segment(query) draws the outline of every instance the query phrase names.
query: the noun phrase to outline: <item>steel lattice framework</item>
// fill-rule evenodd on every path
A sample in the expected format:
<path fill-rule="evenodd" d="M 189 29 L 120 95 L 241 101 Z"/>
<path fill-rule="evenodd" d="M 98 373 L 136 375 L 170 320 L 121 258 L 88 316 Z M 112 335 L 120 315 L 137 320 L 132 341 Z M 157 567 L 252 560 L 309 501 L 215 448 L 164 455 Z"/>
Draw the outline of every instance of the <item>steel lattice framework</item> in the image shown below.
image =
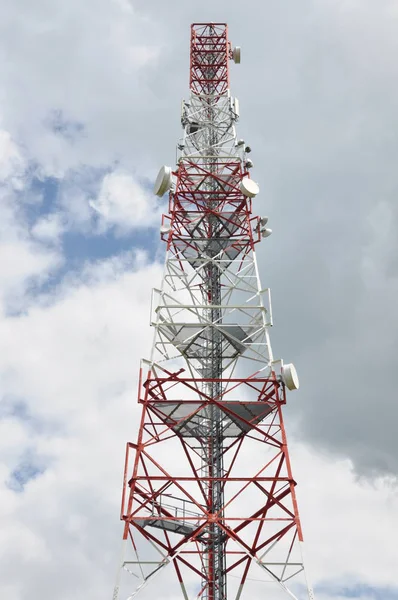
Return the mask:
<path fill-rule="evenodd" d="M 129 579 L 126 595 L 131 599 L 139 592 L 150 598 L 177 598 L 171 579 L 161 575 L 170 563 L 185 600 L 196 598 L 211 600 L 254 598 L 314 597 L 305 577 L 302 553 L 302 535 L 282 413 L 288 384 L 282 361 L 273 359 L 269 336 L 272 316 L 269 290 L 261 287 L 254 246 L 271 231 L 263 228 L 266 220 L 252 215 L 253 188 L 248 169 L 247 148 L 236 136 L 235 125 L 239 115 L 238 103 L 229 90 L 229 59 L 240 62 L 240 49 L 231 49 L 226 24 L 193 24 L 191 29 L 190 100 L 182 105 L 183 136 L 178 143 L 177 169 L 160 171 L 156 186 L 157 195 L 169 190 L 169 211 L 163 218 L 161 236 L 168 246 L 162 287 L 153 291 L 151 314 L 155 333 L 151 360 L 142 362 L 138 397 L 142 410 L 138 440 L 127 445 L 121 515 L 124 522 L 123 551 L 114 594 L 115 600 L 124 592 L 123 572 Z"/>

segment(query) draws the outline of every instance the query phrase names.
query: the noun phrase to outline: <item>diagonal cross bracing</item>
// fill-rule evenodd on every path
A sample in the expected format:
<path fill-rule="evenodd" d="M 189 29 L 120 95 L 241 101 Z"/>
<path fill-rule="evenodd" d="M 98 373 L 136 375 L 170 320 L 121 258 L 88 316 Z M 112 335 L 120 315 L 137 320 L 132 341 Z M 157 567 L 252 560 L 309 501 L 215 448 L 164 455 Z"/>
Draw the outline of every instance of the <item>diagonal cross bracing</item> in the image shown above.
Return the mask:
<path fill-rule="evenodd" d="M 162 285 L 153 291 L 151 315 L 154 337 L 151 359 L 142 363 L 138 397 L 142 410 L 138 439 L 127 445 L 121 513 L 124 522 L 123 551 L 114 594 L 115 600 L 123 593 L 122 573 L 133 573 L 125 598 L 144 594 L 171 568 L 183 599 L 248 600 L 256 597 L 283 598 L 314 598 L 306 579 L 302 587 L 296 584 L 304 570 L 301 548 L 303 541 L 283 419 L 287 385 L 282 361 L 274 361 L 269 336 L 272 319 L 270 291 L 261 287 L 254 246 L 262 239 L 262 220 L 252 213 L 255 193 L 247 192 L 251 185 L 246 144 L 237 139 L 235 126 L 239 116 L 238 103 L 229 90 L 229 60 L 239 61 L 240 52 L 230 46 L 226 24 L 196 24 L 191 27 L 190 99 L 182 105 L 183 134 L 178 143 L 178 162 L 172 174 L 163 172 L 158 196 L 169 190 L 169 208 L 162 220 L 161 236 L 168 247 Z M 270 585 L 256 591 L 251 582 L 252 571 L 254 578 L 265 577 Z"/>

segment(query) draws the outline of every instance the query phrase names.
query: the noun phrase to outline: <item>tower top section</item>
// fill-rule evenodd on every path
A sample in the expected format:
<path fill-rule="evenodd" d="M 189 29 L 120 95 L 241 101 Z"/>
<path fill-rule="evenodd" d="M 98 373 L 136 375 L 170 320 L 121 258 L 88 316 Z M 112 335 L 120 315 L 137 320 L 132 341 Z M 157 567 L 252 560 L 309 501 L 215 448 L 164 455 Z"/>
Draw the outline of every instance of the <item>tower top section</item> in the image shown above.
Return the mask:
<path fill-rule="evenodd" d="M 225 94 L 229 87 L 229 73 L 228 60 L 233 59 L 236 63 L 240 63 L 240 48 L 236 48 L 232 49 L 231 44 L 228 39 L 228 26 L 224 23 L 193 23 L 191 27 L 190 62 L 190 88 L 193 93 L 200 95 L 207 95 L 216 96 Z"/>

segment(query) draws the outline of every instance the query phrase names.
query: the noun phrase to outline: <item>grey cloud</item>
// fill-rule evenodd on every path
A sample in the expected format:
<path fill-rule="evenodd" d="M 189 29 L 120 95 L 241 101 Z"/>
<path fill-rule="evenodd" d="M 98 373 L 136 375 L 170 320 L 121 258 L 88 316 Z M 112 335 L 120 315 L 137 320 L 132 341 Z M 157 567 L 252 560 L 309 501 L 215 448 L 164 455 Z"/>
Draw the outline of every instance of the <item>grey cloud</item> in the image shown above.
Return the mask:
<path fill-rule="evenodd" d="M 42 162 L 51 161 L 51 154 L 59 150 L 48 137 L 49 147 L 40 146 L 43 118 L 53 110 L 64 110 L 65 117 L 84 124 L 86 135 L 71 148 L 63 146 L 59 161 L 67 167 L 78 164 L 109 164 L 117 155 L 122 165 L 155 173 L 158 163 L 173 162 L 175 141 L 179 133 L 179 99 L 188 93 L 189 22 L 208 19 L 228 21 L 232 41 L 243 46 L 242 65 L 231 70 L 231 90 L 242 100 L 239 133 L 253 145 L 254 177 L 260 181 L 262 192 L 255 209 L 268 215 L 275 234 L 258 248 L 263 284 L 272 286 L 275 327 L 272 337 L 276 353 L 296 362 L 302 376 L 302 388 L 289 413 L 301 423 L 301 434 L 306 440 L 351 458 L 360 472 L 396 473 L 395 396 L 396 351 L 398 335 L 395 313 L 397 254 L 396 244 L 397 142 L 396 11 L 392 2 L 289 2 L 215 3 L 205 0 L 199 9 L 191 4 L 135 1 L 132 14 L 104 3 L 91 14 L 80 3 L 70 7 L 70 18 L 38 12 L 32 21 L 13 4 L 2 26 L 12 25 L 20 47 L 7 35 L 2 36 L 4 108 L 4 125 Z M 159 55 L 145 67 L 135 71 L 113 37 L 124 21 L 134 43 L 158 49 Z M 77 24 L 90 14 L 91 29 Z M 25 102 L 28 85 L 32 102 Z M 35 46 L 31 57 L 26 44 Z"/>
<path fill-rule="evenodd" d="M 201 7 L 187 2 L 136 1 L 133 13 L 119 11 L 116 2 L 52 3 L 53 13 L 40 2 L 24 2 L 4 4 L 0 49 L 0 83 L 3 125 L 45 171 L 112 164 L 116 156 L 124 168 L 153 175 L 160 164 L 174 161 L 174 145 L 179 132 L 179 100 L 188 94 L 189 22 L 210 19 L 228 21 L 232 42 L 243 45 L 242 65 L 231 69 L 231 88 L 241 101 L 239 132 L 253 146 L 254 176 L 262 187 L 254 210 L 269 215 L 274 234 L 258 248 L 263 285 L 272 287 L 275 329 L 271 332 L 275 354 L 297 363 L 302 389 L 289 397 L 288 429 L 312 445 L 317 458 L 326 450 L 334 456 L 351 458 L 359 474 L 397 474 L 395 379 L 398 335 L 396 315 L 397 281 L 397 138 L 396 15 L 394 3 L 380 0 L 299 2 L 275 0 L 271 2 L 202 1 Z M 117 520 L 124 441 L 133 437 L 137 412 L 135 388 L 139 353 L 145 354 L 153 336 L 147 324 L 149 289 L 161 272 L 146 268 L 141 279 L 118 292 L 85 297 L 57 312 L 58 330 L 49 309 L 45 322 L 36 321 L 3 337 L 5 361 L 12 351 L 34 390 L 34 410 L 65 415 L 73 434 L 70 440 L 43 440 L 44 450 L 60 458 L 59 466 L 29 484 L 23 510 L 16 509 L 7 495 L 5 538 L 4 586 L 11 597 L 22 598 L 28 588 L 33 597 L 82 598 L 91 593 L 102 598 L 109 597 L 120 534 Z M 365 504 L 360 493 L 348 510 L 346 496 L 328 487 L 338 468 L 324 474 L 320 467 L 310 474 L 317 480 L 325 476 L 324 492 L 304 494 L 308 508 L 307 529 L 313 527 L 323 569 L 331 555 L 341 556 L 332 544 L 323 545 L 333 534 L 330 514 L 338 508 L 351 528 L 350 512 Z M 109 30 L 122 21 L 130 30 L 132 43 L 157 47 L 160 55 L 144 68 L 133 68 L 127 60 L 125 43 L 115 47 L 109 41 Z M 392 574 L 393 548 L 390 563 L 365 562 L 371 544 L 362 523 L 381 505 L 372 501 L 364 518 L 358 520 L 358 564 L 363 563 L 363 577 Z M 45 119 L 53 110 L 64 110 L 65 118 L 84 124 L 85 135 L 72 146 L 47 133 Z M 47 323 L 57 339 L 40 346 L 49 360 L 36 367 L 34 351 Z M 372 544 L 387 553 L 382 539 L 391 522 L 385 510 L 385 530 L 373 523 Z M 114 335 L 98 344 L 98 326 L 110 325 Z M 123 401 L 108 389 L 123 382 Z M 47 30 L 54 32 L 36 47 L 37 37 Z M 135 305 L 135 326 L 124 322 Z M 28 367 L 21 365 L 21 338 Z M 79 338 L 79 317 L 84 319 L 84 330 Z M 303 477 L 310 459 L 302 459 Z M 318 509 L 323 518 L 311 520 Z M 16 432 L 16 446 L 23 433 Z"/>
<path fill-rule="evenodd" d="M 314 445 L 352 459 L 358 472 L 372 475 L 397 474 L 395 379 L 397 361 L 398 327 L 395 311 L 397 292 L 396 196 L 398 183 L 396 164 L 398 156 L 397 126 L 396 27 L 397 12 L 392 2 L 330 3 L 315 2 L 299 3 L 254 3 L 249 6 L 218 6 L 212 18 L 228 20 L 232 42 L 243 44 L 242 66 L 231 69 L 231 89 L 240 98 L 242 117 L 237 130 L 253 145 L 254 176 L 261 184 L 262 194 L 255 209 L 268 215 L 275 235 L 264 241 L 258 251 L 263 284 L 272 286 L 275 328 L 272 337 L 277 355 L 296 362 L 302 376 L 302 389 L 296 397 L 291 396 L 290 418 L 299 420 L 301 436 Z M 176 121 L 174 104 L 178 101 L 188 69 L 188 20 L 198 16 L 186 4 L 178 6 L 179 20 L 171 20 L 163 4 L 153 2 L 147 9 L 153 18 L 163 20 L 172 40 L 164 62 L 154 77 L 160 76 L 161 118 Z M 175 143 L 170 137 L 174 124 L 163 132 L 160 148 Z M 209 3 L 204 2 L 201 18 L 209 18 Z"/>

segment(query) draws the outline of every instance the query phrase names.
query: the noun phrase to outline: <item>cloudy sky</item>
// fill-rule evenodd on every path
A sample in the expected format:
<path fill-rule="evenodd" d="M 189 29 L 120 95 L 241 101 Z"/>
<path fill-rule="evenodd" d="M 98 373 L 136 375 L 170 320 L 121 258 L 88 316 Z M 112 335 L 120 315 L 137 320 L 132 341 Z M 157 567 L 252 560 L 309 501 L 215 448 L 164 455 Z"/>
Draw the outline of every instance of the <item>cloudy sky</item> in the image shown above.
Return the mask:
<path fill-rule="evenodd" d="M 231 69 L 232 92 L 240 98 L 241 116 L 238 132 L 253 147 L 254 175 L 262 188 L 255 211 L 269 216 L 274 235 L 258 249 L 263 286 L 272 287 L 274 318 L 272 337 L 275 354 L 295 363 L 301 378 L 300 391 L 288 397 L 287 420 L 310 569 L 318 600 L 398 600 L 397 561 L 398 501 L 396 483 L 398 459 L 396 386 L 398 377 L 398 261 L 396 228 L 398 224 L 398 0 L 203 0 L 199 2 L 148 0 L 0 0 L 0 596 L 12 600 L 103 600 L 111 598 L 122 532 L 118 517 L 125 443 L 137 432 L 136 383 L 140 357 L 148 355 L 152 334 L 148 325 L 150 288 L 160 282 L 164 248 L 159 243 L 159 219 L 166 202 L 156 202 L 150 190 L 159 165 L 174 163 L 181 97 L 188 95 L 189 24 L 194 21 L 228 21 L 232 42 L 242 46 L 242 64 Z"/>

